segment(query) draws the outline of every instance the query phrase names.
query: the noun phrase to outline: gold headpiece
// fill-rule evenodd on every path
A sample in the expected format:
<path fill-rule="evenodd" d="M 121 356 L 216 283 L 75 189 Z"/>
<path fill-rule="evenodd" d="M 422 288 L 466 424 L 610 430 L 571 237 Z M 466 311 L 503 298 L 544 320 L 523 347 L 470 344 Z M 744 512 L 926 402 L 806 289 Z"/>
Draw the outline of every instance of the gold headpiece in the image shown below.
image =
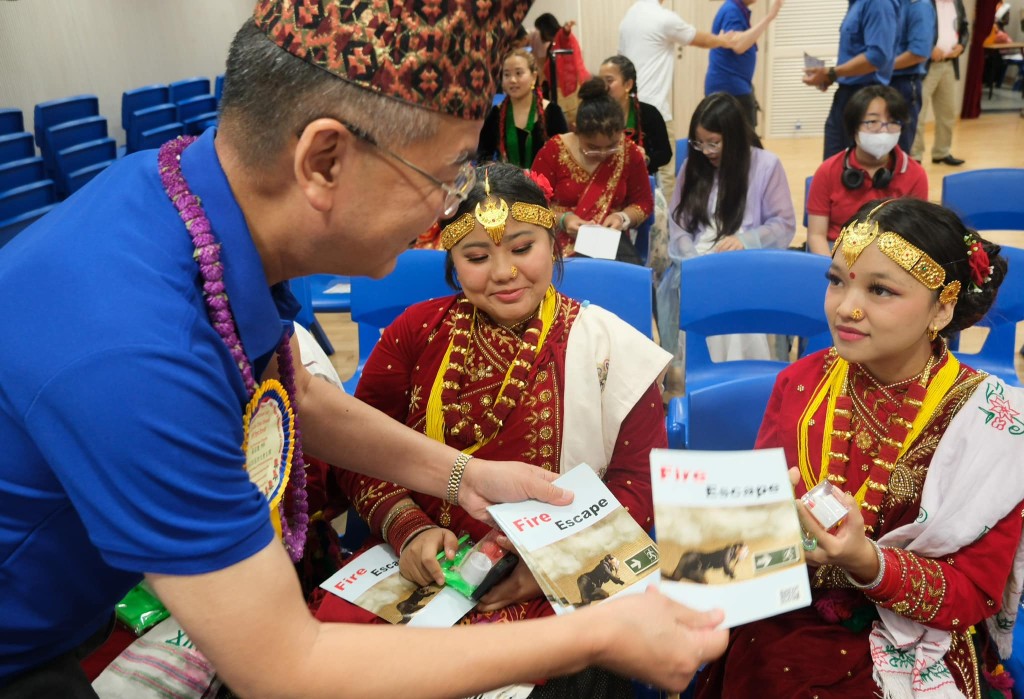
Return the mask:
<path fill-rule="evenodd" d="M 909 273 L 926 287 L 932 290 L 942 288 L 939 298 L 941 303 L 947 303 L 957 300 L 962 285 L 957 279 L 945 284 L 945 270 L 927 254 L 901 237 L 897 233 L 889 231 L 881 231 L 878 222 L 873 217 L 878 210 L 893 200 L 888 200 L 874 208 L 863 221 L 852 222 L 842 229 L 833 249 L 833 258 L 837 252 L 841 251 L 848 268 L 852 268 L 862 252 L 874 241 L 880 251 Z"/>
<path fill-rule="evenodd" d="M 444 250 L 451 250 L 459 241 L 473 230 L 478 221 L 496 246 L 500 244 L 505 231 L 505 226 L 509 215 L 519 222 L 538 225 L 547 229 L 553 228 L 555 220 L 554 214 L 546 207 L 524 202 L 515 202 L 510 207 L 503 198 L 490 194 L 489 177 L 485 173 L 485 189 L 486 197 L 483 202 L 476 204 L 475 215 L 466 213 L 444 227 L 441 234 L 441 242 Z"/>

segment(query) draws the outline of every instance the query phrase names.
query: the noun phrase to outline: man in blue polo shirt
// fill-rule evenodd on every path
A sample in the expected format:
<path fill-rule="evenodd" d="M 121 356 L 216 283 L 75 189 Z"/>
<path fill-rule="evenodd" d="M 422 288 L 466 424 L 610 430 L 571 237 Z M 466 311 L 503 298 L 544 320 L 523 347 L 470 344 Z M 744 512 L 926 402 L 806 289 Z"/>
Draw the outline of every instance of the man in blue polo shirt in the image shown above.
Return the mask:
<path fill-rule="evenodd" d="M 893 75 L 890 84 L 902 94 L 909 107 L 909 119 L 902 127 L 898 144 L 903 152 L 910 153 L 916 134 L 918 121 L 922 106 L 922 81 L 927 69 L 927 63 L 936 39 L 936 12 L 931 0 L 902 0 L 900 31 L 898 35 Z"/>
<path fill-rule="evenodd" d="M 219 126 L 193 141 L 180 140 L 122 159 L 0 250 L 0 288 L 8 331 L 0 334 L 0 616 L 0 699 L 95 697 L 77 661 L 108 624 L 115 603 L 144 578 L 232 690 L 242 696 L 288 697 L 470 695 L 493 687 L 600 665 L 680 691 L 701 662 L 724 650 L 727 634 L 712 629 L 723 617 L 688 610 L 655 593 L 634 597 L 564 617 L 454 631 L 318 624 L 307 611 L 292 562 L 302 551 L 306 522 L 301 463 L 295 458 L 288 486 L 265 476 L 292 459 L 299 434 L 288 415 L 297 412 L 303 448 L 326 461 L 445 498 L 482 518 L 489 503 L 532 498 L 565 505 L 570 497 L 550 484 L 555 475 L 525 464 L 471 459 L 313 378 L 296 362 L 286 332 L 297 309 L 286 280 L 311 273 L 386 275 L 415 234 L 454 210 L 473 185 L 471 164 L 505 42 L 530 7 L 527 0 L 501 0 L 481 14 L 470 0 L 449 3 L 452 13 L 436 13 L 430 0 L 368 6 L 355 0 L 323 0 L 316 4 L 261 0 L 230 46 Z M 284 492 L 284 507 L 267 507 L 276 483 Z"/>
<path fill-rule="evenodd" d="M 752 81 L 756 65 L 757 41 L 781 10 L 784 0 L 774 0 L 765 17 L 752 27 L 750 6 L 757 0 L 726 0 L 717 13 L 710 33 L 735 32 L 731 45 L 712 49 L 709 54 L 709 64 L 705 79 L 705 96 L 719 91 L 733 95 L 741 104 L 751 126 L 756 128 L 758 107 Z"/>
<path fill-rule="evenodd" d="M 900 13 L 899 0 L 849 0 L 849 6 L 840 28 L 840 39 L 836 66 L 805 69 L 803 83 L 825 90 L 834 83 L 838 83 L 825 125 L 823 161 L 851 145 L 843 123 L 844 109 L 851 96 L 862 87 L 873 84 L 888 85 L 892 75 Z"/>

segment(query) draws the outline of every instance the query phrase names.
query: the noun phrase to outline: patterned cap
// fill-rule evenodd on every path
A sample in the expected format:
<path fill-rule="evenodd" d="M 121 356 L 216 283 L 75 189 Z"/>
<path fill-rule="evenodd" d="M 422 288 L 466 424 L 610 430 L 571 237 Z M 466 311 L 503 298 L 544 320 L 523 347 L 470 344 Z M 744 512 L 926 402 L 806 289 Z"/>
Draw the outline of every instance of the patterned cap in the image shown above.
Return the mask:
<path fill-rule="evenodd" d="M 357 85 L 421 107 L 466 119 L 482 119 L 491 104 L 501 57 L 534 0 L 258 0 L 254 13 L 255 24 L 277 45 L 296 56 Z"/>

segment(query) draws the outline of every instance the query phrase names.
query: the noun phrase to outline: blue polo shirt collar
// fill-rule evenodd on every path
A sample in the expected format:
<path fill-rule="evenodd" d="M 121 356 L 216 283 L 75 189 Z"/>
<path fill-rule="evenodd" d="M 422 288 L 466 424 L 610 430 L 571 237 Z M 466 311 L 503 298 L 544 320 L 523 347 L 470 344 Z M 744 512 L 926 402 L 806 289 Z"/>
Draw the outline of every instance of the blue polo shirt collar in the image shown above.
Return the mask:
<path fill-rule="evenodd" d="M 746 21 L 749 23 L 752 13 L 751 9 L 741 0 L 730 0 L 742 13 Z"/>
<path fill-rule="evenodd" d="M 209 128 L 182 154 L 182 170 L 191 190 L 199 196 L 214 233 L 220 243 L 225 285 L 241 341 L 258 377 L 265 367 L 271 353 L 275 351 L 282 337 L 281 314 L 275 300 L 276 296 L 287 306 L 293 299 L 287 289 L 287 284 L 279 285 L 272 290 L 268 284 L 262 263 L 241 210 L 235 199 L 214 148 L 215 128 Z"/>

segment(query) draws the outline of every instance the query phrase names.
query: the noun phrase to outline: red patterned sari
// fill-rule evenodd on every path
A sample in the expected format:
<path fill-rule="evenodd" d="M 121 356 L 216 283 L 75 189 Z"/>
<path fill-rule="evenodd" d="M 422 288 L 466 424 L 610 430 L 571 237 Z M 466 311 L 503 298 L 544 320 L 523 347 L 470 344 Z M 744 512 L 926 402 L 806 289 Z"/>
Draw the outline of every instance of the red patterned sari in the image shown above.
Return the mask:
<path fill-rule="evenodd" d="M 418 431 L 425 432 L 427 399 L 452 335 L 453 317 L 460 295 L 428 301 L 411 307 L 387 329 L 366 364 L 355 395 Z M 524 461 L 549 471 L 559 471 L 562 443 L 566 347 L 580 304 L 559 294 L 553 323 L 526 381 L 527 388 L 495 437 L 474 453 L 483 459 Z M 651 448 L 667 445 L 661 397 L 653 384 L 633 407 L 620 428 L 611 461 L 603 478 L 607 486 L 643 528 L 651 528 L 653 512 L 648 454 Z M 478 313 L 465 363 L 466 370 L 458 396 L 463 412 L 478 424 L 486 424 L 482 416 L 494 405 L 502 380 L 519 347 L 519 333 L 491 322 L 483 313 Z M 387 511 L 402 498 L 411 497 L 435 524 L 445 511 L 452 520 L 448 528 L 460 536 L 467 532 L 475 541 L 487 533 L 489 527 L 441 500 L 355 473 L 339 470 L 338 482 L 372 532 L 363 550 L 381 543 L 380 533 Z M 551 607 L 542 597 L 487 613 L 470 612 L 462 623 L 509 621 L 551 615 Z M 315 615 L 323 621 L 386 622 L 334 595 L 327 594 Z M 448 443 L 461 448 L 446 434 Z"/>
<path fill-rule="evenodd" d="M 622 148 L 607 158 L 590 174 L 573 156 L 560 134 L 549 139 L 537 154 L 531 169 L 546 176 L 552 186 L 551 209 L 557 213 L 571 211 L 584 220 L 601 224 L 611 212 L 628 211 L 633 221 L 641 221 L 650 216 L 654 208 L 653 195 L 643 154 L 635 144 L 627 138 L 622 139 Z M 558 234 L 566 255 L 572 254 L 573 241 L 564 230 Z"/>
<path fill-rule="evenodd" d="M 941 560 L 899 550 L 896 563 L 903 576 L 890 576 L 869 595 L 853 586 L 839 568 L 829 565 L 810 570 L 814 603 L 809 607 L 734 628 L 726 654 L 698 676 L 698 697 L 767 697 L 839 699 L 882 696 L 874 678 L 868 638 L 881 607 L 921 624 L 951 632 L 951 645 L 943 660 L 959 691 L 971 699 L 993 696 L 986 693 L 998 660 L 982 621 L 998 612 L 1021 535 L 1021 508 L 1020 504 L 980 538 Z M 987 376 L 961 365 L 953 382 L 919 436 L 895 463 L 872 539 L 918 519 L 923 488 L 936 447 L 954 416 Z M 879 438 L 890 416 L 895 414 L 912 381 L 882 388 L 859 365 L 850 365 L 850 396 L 853 402 L 845 490 L 855 492 L 860 488 L 881 448 Z M 782 371 L 775 386 L 757 441 L 757 448 L 783 447 L 789 466 L 797 467 L 800 425 L 813 394 L 835 360 L 834 350 L 811 355 Z M 827 403 L 821 404 L 807 422 L 807 454 L 820 454 L 825 433 Z M 935 366 L 936 374 L 950 359 L 946 352 Z M 801 481 L 796 490 L 798 497 L 808 489 Z"/>

